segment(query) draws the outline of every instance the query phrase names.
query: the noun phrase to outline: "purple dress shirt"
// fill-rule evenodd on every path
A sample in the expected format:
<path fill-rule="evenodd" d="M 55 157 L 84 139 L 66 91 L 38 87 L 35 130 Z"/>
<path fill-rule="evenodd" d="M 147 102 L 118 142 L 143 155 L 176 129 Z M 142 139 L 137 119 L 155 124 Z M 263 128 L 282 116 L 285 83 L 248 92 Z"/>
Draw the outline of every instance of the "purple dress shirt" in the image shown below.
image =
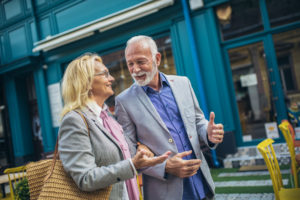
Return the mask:
<path fill-rule="evenodd" d="M 173 95 L 172 91 L 168 82 L 162 73 L 160 73 L 161 86 L 160 91 L 156 91 L 151 88 L 147 86 L 142 87 L 151 101 L 154 106 L 168 129 L 174 140 L 177 147 L 179 153 L 186 151 L 193 150 L 190 142 L 188 138 L 184 124 L 175 99 Z M 207 184 L 200 169 L 197 173 L 193 177 L 184 178 L 183 183 L 184 187 L 182 200 L 192 200 L 203 199 L 209 191 Z M 194 152 L 192 154 L 182 158 L 188 160 L 196 158 Z"/>

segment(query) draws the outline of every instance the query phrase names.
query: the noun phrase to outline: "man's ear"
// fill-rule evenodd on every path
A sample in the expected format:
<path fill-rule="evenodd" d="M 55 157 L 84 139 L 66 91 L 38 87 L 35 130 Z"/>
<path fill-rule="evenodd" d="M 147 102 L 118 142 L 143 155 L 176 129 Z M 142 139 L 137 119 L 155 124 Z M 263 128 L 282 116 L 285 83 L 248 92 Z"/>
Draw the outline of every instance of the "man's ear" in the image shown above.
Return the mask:
<path fill-rule="evenodd" d="M 157 66 L 159 66 L 161 61 L 161 55 L 158 51 L 157 53 L 156 56 L 156 62 Z"/>

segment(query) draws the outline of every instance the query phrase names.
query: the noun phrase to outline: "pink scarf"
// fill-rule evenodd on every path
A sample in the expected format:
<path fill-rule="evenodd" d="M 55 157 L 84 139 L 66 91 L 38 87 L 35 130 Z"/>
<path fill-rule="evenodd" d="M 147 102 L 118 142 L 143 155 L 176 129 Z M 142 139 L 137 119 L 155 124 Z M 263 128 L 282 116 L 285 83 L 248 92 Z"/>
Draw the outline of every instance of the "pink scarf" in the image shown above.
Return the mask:
<path fill-rule="evenodd" d="M 116 140 L 121 148 L 123 156 L 125 160 L 131 158 L 130 152 L 128 146 L 128 145 L 123 134 L 123 130 L 122 128 L 112 117 L 108 116 L 107 112 L 104 110 L 103 110 L 100 115 L 100 116 L 103 121 L 103 125 L 111 134 Z M 138 200 L 139 198 L 139 190 L 137 185 L 137 181 L 135 177 L 131 179 L 129 179 L 125 181 L 129 198 L 131 200 Z"/>

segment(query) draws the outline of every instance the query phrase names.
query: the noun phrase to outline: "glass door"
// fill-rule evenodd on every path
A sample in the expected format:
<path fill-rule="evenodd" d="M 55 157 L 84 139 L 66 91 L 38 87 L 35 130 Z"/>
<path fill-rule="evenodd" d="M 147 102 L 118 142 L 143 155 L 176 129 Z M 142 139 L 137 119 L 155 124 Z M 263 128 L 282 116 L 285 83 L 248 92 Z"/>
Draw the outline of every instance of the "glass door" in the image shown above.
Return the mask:
<path fill-rule="evenodd" d="M 232 77 L 232 83 L 234 87 L 235 96 L 240 124 L 239 123 L 242 134 L 242 142 L 250 142 L 254 140 L 268 138 L 266 137 L 275 138 L 279 138 L 279 134 L 277 126 L 277 111 L 275 101 L 277 100 L 272 97 L 272 91 L 271 86 L 273 83 L 270 79 L 269 71 L 267 65 L 263 42 L 262 41 L 238 47 L 227 50 L 228 55 L 230 62 L 230 66 Z"/>
<path fill-rule="evenodd" d="M 279 71 L 280 75 L 280 79 L 282 86 L 285 99 L 286 106 L 289 114 L 290 120 L 293 123 L 294 127 L 300 127 L 300 55 L 300 28 L 272 35 L 275 47 L 276 53 L 276 57 Z M 300 139 L 300 134 L 298 134 L 296 139 Z"/>

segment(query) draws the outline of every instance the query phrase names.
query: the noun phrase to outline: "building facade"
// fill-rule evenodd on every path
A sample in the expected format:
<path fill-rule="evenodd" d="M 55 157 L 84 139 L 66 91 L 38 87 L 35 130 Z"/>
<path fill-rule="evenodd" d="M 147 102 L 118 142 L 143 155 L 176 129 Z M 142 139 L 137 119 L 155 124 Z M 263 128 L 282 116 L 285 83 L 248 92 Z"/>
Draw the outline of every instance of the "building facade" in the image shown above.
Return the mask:
<path fill-rule="evenodd" d="M 273 137 L 278 142 L 283 142 L 283 137 L 276 127 L 282 120 L 288 117 L 287 108 L 300 102 L 300 2 L 296 0 L 133 0 L 129 1 L 119 0 L 2 0 L 0 6 L 0 155 L 0 165 L 17 165 L 32 160 L 37 160 L 54 149 L 58 131 L 61 110 L 63 105 L 60 92 L 60 84 L 64 71 L 71 60 L 86 52 L 96 52 L 102 57 L 105 64 L 116 79 L 114 87 L 116 95 L 131 85 L 133 81 L 128 73 L 123 51 L 127 40 L 134 35 L 148 35 L 154 38 L 162 55 L 162 63 L 159 69 L 164 73 L 183 75 L 190 78 L 201 107 L 206 115 L 211 111 L 216 112 L 216 122 L 222 123 L 229 139 L 224 143 L 225 147 L 255 145 L 267 137 Z M 111 97 L 107 103 L 113 111 L 115 97 Z"/>

